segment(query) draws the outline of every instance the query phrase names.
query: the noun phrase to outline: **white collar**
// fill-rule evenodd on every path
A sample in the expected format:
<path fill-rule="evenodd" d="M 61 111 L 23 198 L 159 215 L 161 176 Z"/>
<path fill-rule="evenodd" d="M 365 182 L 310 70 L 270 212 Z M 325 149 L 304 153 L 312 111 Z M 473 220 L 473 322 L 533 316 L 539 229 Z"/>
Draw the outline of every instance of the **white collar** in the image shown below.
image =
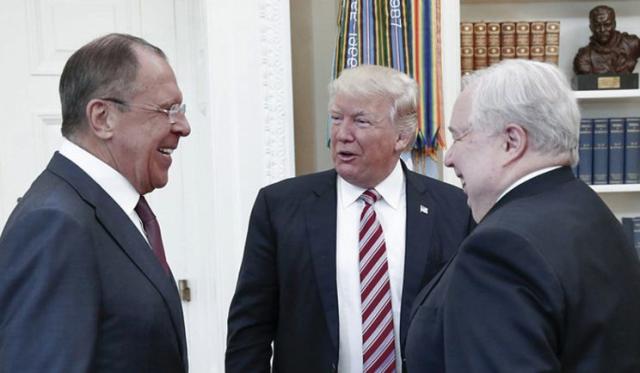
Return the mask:
<path fill-rule="evenodd" d="M 124 176 L 107 164 L 92 154 L 75 144 L 65 138 L 64 137 L 59 153 L 69 159 L 84 171 L 120 206 L 125 213 L 130 214 L 134 209 L 138 202 L 140 195 L 131 184 Z"/>
<path fill-rule="evenodd" d="M 519 185 L 533 178 L 542 174 L 556 169 L 561 167 L 563 166 L 558 165 L 556 166 L 546 167 L 528 174 L 519 179 L 504 191 L 503 192 L 496 201 L 496 202 L 503 198 L 508 192 L 512 190 Z"/>
<path fill-rule="evenodd" d="M 400 203 L 400 199 L 404 194 L 404 175 L 400 161 L 398 160 L 392 172 L 381 182 L 374 189 L 381 195 L 383 200 L 394 209 L 397 209 Z M 338 175 L 338 193 L 341 193 L 342 208 L 345 208 L 358 200 L 360 196 L 366 189 L 351 184 Z"/>

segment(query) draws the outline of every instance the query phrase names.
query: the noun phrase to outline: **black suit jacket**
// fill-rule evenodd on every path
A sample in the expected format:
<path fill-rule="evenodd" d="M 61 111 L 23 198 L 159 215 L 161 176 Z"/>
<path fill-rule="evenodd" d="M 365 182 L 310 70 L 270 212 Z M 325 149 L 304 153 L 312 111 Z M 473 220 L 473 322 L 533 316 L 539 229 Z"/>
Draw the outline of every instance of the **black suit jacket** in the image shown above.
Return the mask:
<path fill-rule="evenodd" d="M 228 342 L 226 354 L 226 372 L 269 372 L 273 344 L 273 372 L 327 372 L 336 370 L 338 360 L 339 330 L 336 278 L 336 235 L 337 173 L 333 170 L 325 172 L 289 179 L 264 188 L 259 192 L 251 215 L 244 256 L 239 275 L 236 291 L 231 304 L 228 322 Z M 454 252 L 473 224 L 464 194 L 457 188 L 409 171 L 405 170 L 407 207 L 405 269 L 402 297 L 400 335 L 401 343 L 406 338 L 407 324 L 412 302 L 419 291 L 435 274 Z M 429 214 L 420 213 L 420 204 L 429 208 Z"/>
<path fill-rule="evenodd" d="M 595 192 L 575 178 L 567 166 L 536 177 L 516 187 L 497 203 L 463 243 L 452 261 L 416 299 L 406 345 L 408 372 L 445 372 L 449 373 L 490 372 L 617 372 L 640 372 L 640 265 L 622 231 L 621 225 Z"/>
<path fill-rule="evenodd" d="M 57 152 L 45 170 L 35 181 L 11 215 L 0 238 L 0 372 L 40 373 L 45 372 L 132 372 L 165 373 L 187 372 L 187 356 L 181 303 L 172 277 L 166 275 L 143 237 L 120 207 L 82 170 Z"/>

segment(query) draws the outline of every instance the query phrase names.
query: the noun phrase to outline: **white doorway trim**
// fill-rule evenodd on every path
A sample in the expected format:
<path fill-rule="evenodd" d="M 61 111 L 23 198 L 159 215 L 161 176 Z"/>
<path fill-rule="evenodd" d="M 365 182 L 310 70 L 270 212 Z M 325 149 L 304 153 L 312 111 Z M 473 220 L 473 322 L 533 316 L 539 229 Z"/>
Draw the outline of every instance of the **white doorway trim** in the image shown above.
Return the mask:
<path fill-rule="evenodd" d="M 182 247 L 187 248 L 183 274 L 191 282 L 193 301 L 184 305 L 188 332 L 191 372 L 223 372 L 228 307 L 233 293 L 242 254 L 250 210 L 259 188 L 268 184 L 295 175 L 292 96 L 289 0 L 230 1 L 216 0 L 175 0 L 177 53 L 174 65 L 189 108 L 188 118 L 192 124 L 192 135 L 181 144 L 184 196 Z"/>

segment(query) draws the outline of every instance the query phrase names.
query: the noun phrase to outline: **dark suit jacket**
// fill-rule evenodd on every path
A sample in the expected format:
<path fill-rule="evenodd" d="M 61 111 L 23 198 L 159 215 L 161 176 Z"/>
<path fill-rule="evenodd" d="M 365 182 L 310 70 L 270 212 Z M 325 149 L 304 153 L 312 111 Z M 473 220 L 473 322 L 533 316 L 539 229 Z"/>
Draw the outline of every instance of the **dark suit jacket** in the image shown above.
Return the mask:
<path fill-rule="evenodd" d="M 188 372 L 183 318 L 179 296 L 172 277 L 166 275 L 143 237 L 120 207 L 82 170 L 57 152 L 46 169 L 36 180 L 11 215 L 0 238 L 0 373 L 83 372 L 107 372 L 166 373 Z"/>
<path fill-rule="evenodd" d="M 332 170 L 286 180 L 264 188 L 259 192 L 251 215 L 244 256 L 235 293 L 230 308 L 228 323 L 228 342 L 226 354 L 226 373 L 243 372 L 269 372 L 273 341 L 273 372 L 324 372 L 335 371 L 338 362 L 339 330 L 336 278 L 336 189 L 337 173 Z M 400 335 L 401 341 L 405 340 L 409 313 L 414 297 L 450 257 L 473 224 L 464 194 L 457 188 L 406 170 L 406 207 L 407 205 L 405 271 L 402 297 Z M 420 213 L 420 204 L 429 208 L 429 214 Z"/>
<path fill-rule="evenodd" d="M 640 265 L 622 231 L 621 225 L 595 192 L 575 178 L 567 166 L 536 177 L 516 187 L 498 202 L 462 244 L 456 256 L 416 299 L 406 344 L 408 372 L 509 372 L 599 372 L 640 372 Z"/>

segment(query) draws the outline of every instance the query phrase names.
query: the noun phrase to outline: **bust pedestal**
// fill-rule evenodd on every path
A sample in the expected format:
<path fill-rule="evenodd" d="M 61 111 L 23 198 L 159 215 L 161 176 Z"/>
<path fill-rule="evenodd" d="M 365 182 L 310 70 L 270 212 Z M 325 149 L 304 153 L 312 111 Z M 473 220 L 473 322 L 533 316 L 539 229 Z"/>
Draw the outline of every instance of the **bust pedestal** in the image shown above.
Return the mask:
<path fill-rule="evenodd" d="M 638 73 L 626 73 L 622 74 L 612 73 L 603 73 L 601 74 L 576 74 L 574 80 L 574 89 L 579 90 L 602 90 L 625 89 L 638 89 Z"/>

